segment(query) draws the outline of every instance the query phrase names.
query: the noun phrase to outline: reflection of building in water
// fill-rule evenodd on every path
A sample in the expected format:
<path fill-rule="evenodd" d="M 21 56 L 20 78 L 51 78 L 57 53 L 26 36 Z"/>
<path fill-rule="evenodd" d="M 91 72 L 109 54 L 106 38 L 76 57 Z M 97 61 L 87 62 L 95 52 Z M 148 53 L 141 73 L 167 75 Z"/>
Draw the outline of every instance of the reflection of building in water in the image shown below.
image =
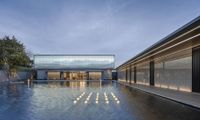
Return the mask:
<path fill-rule="evenodd" d="M 85 88 L 86 86 L 86 82 L 82 81 L 79 81 L 75 82 L 69 82 L 69 87 L 74 87 Z"/>
<path fill-rule="evenodd" d="M 101 81 L 96 81 L 94 82 L 87 82 L 87 86 L 90 87 L 101 87 L 102 83 Z"/>
<path fill-rule="evenodd" d="M 52 55 L 40 54 L 38 55 L 34 55 L 34 70 L 35 68 L 37 74 L 36 77 L 39 81 L 39 79 L 58 80 L 95 80 L 108 79 L 112 79 L 112 71 L 114 68 L 115 63 L 115 59 L 114 55 L 57 55 Z"/>

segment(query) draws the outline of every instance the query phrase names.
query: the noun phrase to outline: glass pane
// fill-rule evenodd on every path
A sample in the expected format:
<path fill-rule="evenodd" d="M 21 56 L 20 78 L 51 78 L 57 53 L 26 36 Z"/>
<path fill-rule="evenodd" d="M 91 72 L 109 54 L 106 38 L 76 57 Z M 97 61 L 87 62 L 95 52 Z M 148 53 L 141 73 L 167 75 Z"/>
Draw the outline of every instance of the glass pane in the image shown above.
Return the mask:
<path fill-rule="evenodd" d="M 162 57 L 162 58 L 156 60 L 155 65 L 155 86 L 159 87 L 172 89 L 176 90 L 187 91 L 191 91 L 192 81 L 192 50 L 190 49 L 191 50 L 186 50 L 178 53 Z"/>

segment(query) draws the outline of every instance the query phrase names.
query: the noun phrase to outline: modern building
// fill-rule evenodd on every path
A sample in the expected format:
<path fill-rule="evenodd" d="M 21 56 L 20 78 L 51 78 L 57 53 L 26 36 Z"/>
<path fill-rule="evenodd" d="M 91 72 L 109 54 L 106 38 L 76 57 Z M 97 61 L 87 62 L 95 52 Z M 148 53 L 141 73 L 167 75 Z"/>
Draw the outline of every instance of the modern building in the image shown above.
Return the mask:
<path fill-rule="evenodd" d="M 150 86 L 152 86 L 175 90 L 191 92 L 200 92 L 200 16 L 198 17 L 182 27 L 161 40 L 151 46 L 145 50 L 129 60 L 118 67 L 117 66 L 118 79 L 119 81 Z"/>
<path fill-rule="evenodd" d="M 85 55 L 82 54 L 78 55 L 72 55 L 62 54 L 64 55 L 58 54 L 36 54 L 38 55 L 34 55 L 34 70 L 36 71 L 36 75 L 38 80 L 84 80 L 97 80 L 108 79 L 112 79 L 112 71 L 115 67 L 115 56 L 113 55 L 100 55 L 102 54 L 93 55 L 89 54 Z"/>

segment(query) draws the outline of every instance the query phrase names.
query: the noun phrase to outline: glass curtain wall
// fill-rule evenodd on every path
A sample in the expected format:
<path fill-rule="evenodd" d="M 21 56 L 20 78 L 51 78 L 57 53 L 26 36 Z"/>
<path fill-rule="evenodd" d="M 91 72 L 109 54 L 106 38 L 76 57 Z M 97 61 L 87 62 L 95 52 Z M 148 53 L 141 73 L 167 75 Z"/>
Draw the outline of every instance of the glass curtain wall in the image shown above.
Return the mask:
<path fill-rule="evenodd" d="M 126 82 L 126 69 L 120 69 L 118 72 L 118 80 L 124 82 Z"/>
<path fill-rule="evenodd" d="M 138 84 L 149 85 L 150 77 L 150 71 L 149 62 L 144 62 L 146 63 L 141 63 L 137 65 L 136 64 L 137 73 L 136 71 L 137 78 L 136 82 L 137 81 L 136 83 Z"/>
<path fill-rule="evenodd" d="M 184 50 L 184 51 L 173 54 L 159 58 L 155 60 L 155 70 L 154 74 L 155 80 L 155 86 L 158 87 L 166 88 L 183 91 L 187 91 L 189 92 L 191 91 L 192 81 L 192 50 L 190 49 L 188 50 Z"/>
<path fill-rule="evenodd" d="M 102 77 L 100 76 L 102 76 L 101 73 L 102 72 L 89 72 L 89 80 L 101 80 Z"/>
<path fill-rule="evenodd" d="M 34 58 L 34 65 L 35 69 L 70 69 L 110 69 L 114 68 L 114 56 L 111 55 L 107 56 L 88 56 L 90 55 L 84 56 L 80 56 L 58 55 L 35 55 Z"/>
<path fill-rule="evenodd" d="M 132 64 L 131 71 L 131 83 L 134 83 L 134 66 Z"/>
<path fill-rule="evenodd" d="M 59 80 L 60 78 L 60 72 L 48 72 L 48 79 L 51 80 Z"/>
<path fill-rule="evenodd" d="M 127 83 L 130 83 L 130 78 L 131 80 L 130 75 L 130 67 L 128 65 L 127 72 Z"/>

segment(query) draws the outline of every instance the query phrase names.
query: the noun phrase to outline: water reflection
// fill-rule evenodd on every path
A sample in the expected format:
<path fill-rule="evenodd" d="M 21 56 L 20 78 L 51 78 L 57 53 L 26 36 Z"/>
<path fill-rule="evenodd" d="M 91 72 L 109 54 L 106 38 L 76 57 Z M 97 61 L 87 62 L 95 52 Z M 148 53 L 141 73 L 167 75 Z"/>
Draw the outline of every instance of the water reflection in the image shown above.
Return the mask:
<path fill-rule="evenodd" d="M 48 86 L 49 87 L 54 88 L 58 87 L 57 88 L 63 87 L 78 88 L 76 87 L 80 88 L 93 87 L 100 87 L 103 85 L 101 84 L 106 85 L 112 84 L 112 81 L 108 81 L 104 82 L 100 81 L 63 81 L 59 82 L 55 81 L 46 81 L 48 82 L 43 82 L 38 84 L 47 84 Z"/>
<path fill-rule="evenodd" d="M 108 82 L 95 81 L 91 82 L 86 81 L 76 82 L 71 82 L 67 81 L 65 82 L 49 82 L 33 84 L 29 89 L 28 85 L 22 84 L 14 84 L 0 85 L 0 120 L 9 120 L 13 119 L 22 120 L 67 120 L 87 120 L 89 119 L 100 120 L 104 119 L 109 120 L 175 120 L 199 120 L 200 111 L 183 105 L 175 102 L 151 95 L 108 81 Z M 121 101 L 118 104 L 117 101 Z M 85 100 L 87 102 L 85 105 Z"/>

